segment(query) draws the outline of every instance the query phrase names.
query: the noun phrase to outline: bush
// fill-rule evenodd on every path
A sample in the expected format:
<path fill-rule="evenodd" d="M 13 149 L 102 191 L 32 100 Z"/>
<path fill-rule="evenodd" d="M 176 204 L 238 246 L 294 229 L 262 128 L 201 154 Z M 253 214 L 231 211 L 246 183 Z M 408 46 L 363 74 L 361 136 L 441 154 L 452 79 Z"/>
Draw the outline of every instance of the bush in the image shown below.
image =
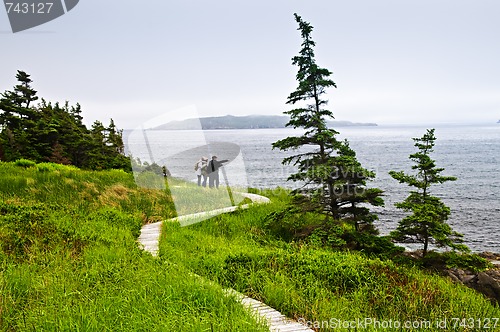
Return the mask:
<path fill-rule="evenodd" d="M 62 171 L 72 171 L 79 170 L 79 168 L 75 166 L 71 165 L 66 165 L 48 162 L 46 163 L 42 163 L 36 164 L 36 166 L 37 170 L 41 172 Z"/>
<path fill-rule="evenodd" d="M 276 237 L 285 241 L 291 241 L 298 239 L 304 238 L 311 234 L 314 224 L 317 223 L 315 216 L 311 214 L 302 212 L 300 209 L 292 206 L 289 206 L 279 211 L 273 212 L 266 216 L 264 223 L 264 227 L 268 230 Z"/>
<path fill-rule="evenodd" d="M 324 225 L 321 227 L 319 227 L 313 230 L 311 234 L 307 239 L 309 243 L 319 247 L 340 248 L 345 247 L 346 243 L 342 237 L 344 233 L 344 229 L 338 225 Z"/>
<path fill-rule="evenodd" d="M 473 272 L 479 272 L 491 267 L 493 266 L 488 260 L 476 254 L 462 254 L 455 252 L 449 252 L 442 254 L 445 258 L 446 266 L 449 268 L 457 268 L 469 270 Z"/>
<path fill-rule="evenodd" d="M 44 164 L 40 164 L 36 165 L 37 170 L 41 172 L 50 172 L 55 170 L 55 169 L 51 164 L 47 163 L 42 163 Z"/>
<path fill-rule="evenodd" d="M 391 241 L 389 236 L 376 236 L 371 234 L 355 232 L 346 232 L 343 237 L 346 242 L 348 247 L 365 253 L 365 254 L 374 255 L 381 258 L 386 259 L 391 258 L 403 252 L 406 250 L 402 247 L 397 246 Z"/>
<path fill-rule="evenodd" d="M 15 165 L 19 167 L 29 168 L 32 167 L 36 167 L 36 163 L 30 160 L 26 159 L 19 159 L 15 161 Z"/>
<path fill-rule="evenodd" d="M 493 266 L 487 259 L 483 258 L 476 254 L 463 254 L 452 251 L 450 252 L 439 253 L 437 252 L 429 252 L 423 259 L 423 266 L 439 269 L 452 268 L 457 268 L 474 272 L 479 272 L 491 267 Z"/>
<path fill-rule="evenodd" d="M 46 207 L 42 204 L 38 204 L 30 206 L 7 204 L 0 204 L 0 225 L 4 231 L 0 233 L 0 241 L 3 251 L 8 254 L 18 257 L 24 257 L 30 251 L 31 247 L 36 246 L 46 248 L 52 245 L 55 241 L 55 225 L 49 220 L 49 216 Z"/>

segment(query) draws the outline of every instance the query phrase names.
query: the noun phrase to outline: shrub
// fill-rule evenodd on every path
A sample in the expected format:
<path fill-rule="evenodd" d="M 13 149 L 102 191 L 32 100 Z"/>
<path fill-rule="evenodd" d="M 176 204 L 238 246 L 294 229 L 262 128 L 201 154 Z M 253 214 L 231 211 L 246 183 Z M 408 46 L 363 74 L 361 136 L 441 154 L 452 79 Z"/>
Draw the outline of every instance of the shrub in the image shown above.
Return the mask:
<path fill-rule="evenodd" d="M 468 270 L 475 272 L 483 271 L 493 265 L 486 259 L 476 254 L 461 254 L 453 251 L 442 254 L 445 258 L 446 265 L 449 269 L 454 267 Z"/>
<path fill-rule="evenodd" d="M 3 251 L 8 254 L 19 257 L 23 257 L 29 252 L 31 247 L 36 245 L 47 248 L 55 242 L 55 226 L 49 218 L 46 208 L 43 204 L 38 204 L 30 206 L 7 204 L 0 204 L 0 225 L 4 229 L 0 236 L 0 241 Z"/>
<path fill-rule="evenodd" d="M 339 248 L 343 248 L 346 244 L 345 240 L 342 237 L 344 230 L 341 226 L 337 225 L 323 225 L 322 227 L 314 229 L 311 234 L 307 239 L 308 242 L 316 246 L 322 247 Z"/>
<path fill-rule="evenodd" d="M 429 252 L 427 256 L 423 258 L 423 265 L 429 268 L 434 268 L 439 270 L 447 268 L 457 268 L 467 270 L 474 272 L 482 271 L 493 266 L 491 264 L 487 259 L 483 258 L 476 254 L 464 254 L 458 253 L 454 251 L 441 253 L 435 252 Z"/>
<path fill-rule="evenodd" d="M 19 159 L 15 161 L 15 165 L 19 167 L 29 168 L 32 167 L 36 167 L 36 163 L 30 160 L 26 159 Z"/>
<path fill-rule="evenodd" d="M 81 170 L 77 167 L 72 165 L 66 165 L 49 162 L 44 162 L 46 163 L 42 163 L 36 164 L 36 166 L 37 170 L 41 172 L 62 171 L 70 171 Z"/>
<path fill-rule="evenodd" d="M 313 228 L 313 225 L 318 223 L 312 214 L 302 212 L 299 208 L 293 206 L 289 206 L 281 210 L 273 212 L 266 216 L 264 223 L 264 227 L 268 230 L 276 237 L 286 241 L 303 238 L 311 234 Z"/>
<path fill-rule="evenodd" d="M 40 164 L 36 165 L 37 170 L 41 172 L 50 172 L 54 170 L 55 170 L 52 166 L 51 164 L 47 163 L 42 163 L 44 164 Z"/>
<path fill-rule="evenodd" d="M 351 231 L 352 232 L 346 232 L 343 236 L 343 238 L 346 242 L 348 247 L 366 253 L 364 254 L 374 255 L 384 259 L 391 258 L 398 254 L 402 253 L 405 249 L 402 247 L 396 246 L 391 240 L 389 236 L 376 236 L 371 234 L 355 232 Z"/>

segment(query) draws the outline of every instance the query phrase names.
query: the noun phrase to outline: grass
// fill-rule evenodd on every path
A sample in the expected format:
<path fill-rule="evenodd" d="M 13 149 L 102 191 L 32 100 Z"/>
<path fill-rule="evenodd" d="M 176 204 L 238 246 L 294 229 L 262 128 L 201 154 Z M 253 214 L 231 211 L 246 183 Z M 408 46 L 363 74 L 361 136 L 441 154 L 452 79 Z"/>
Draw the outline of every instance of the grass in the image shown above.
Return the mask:
<path fill-rule="evenodd" d="M 125 331 L 164 330 L 209 331 L 213 329 L 220 331 L 252 331 L 261 330 L 252 318 L 234 301 L 224 296 L 220 288 L 209 284 L 200 284 L 199 280 L 189 277 L 187 270 L 151 258 L 139 252 L 130 253 L 131 248 L 110 249 L 102 246 L 86 250 L 78 262 L 72 262 L 62 258 L 49 257 L 44 264 L 26 263 L 6 266 L 2 274 L 4 282 L 1 287 L 3 300 L 2 329 L 11 330 L 61 330 L 70 331 L 79 330 L 88 331 L 105 330 Z"/>
<path fill-rule="evenodd" d="M 230 287 L 264 302 L 290 317 L 311 322 L 347 322 L 359 319 L 372 318 L 382 321 L 397 321 L 401 322 L 428 321 L 435 323 L 446 318 L 469 318 L 480 319 L 500 317 L 500 310 L 481 295 L 470 289 L 453 283 L 449 280 L 414 267 L 400 266 L 391 261 L 371 258 L 356 252 L 334 251 L 307 242 L 293 243 L 276 238 L 266 225 L 268 214 L 282 209 L 289 203 L 285 192 L 266 192 L 274 203 L 268 205 L 252 207 L 248 210 L 220 216 L 189 227 L 180 227 L 178 223 L 165 222 L 160 245 L 160 256 L 218 283 L 226 287 Z M 461 328 L 455 330 L 470 331 L 475 329 Z M 435 326 L 429 330 L 443 331 Z"/>
<path fill-rule="evenodd" d="M 53 164 L 34 164 L 23 162 L 18 165 L 11 163 L 0 163 L 0 331 L 166 331 L 171 330 L 194 331 L 265 331 L 266 327 L 244 310 L 234 299 L 224 296 L 222 286 L 203 282 L 190 274 L 189 270 L 170 261 L 154 259 L 150 254 L 140 251 L 136 242 L 141 226 L 145 223 L 177 216 L 170 190 L 143 189 L 136 186 L 132 175 L 119 171 L 92 172 Z"/>
<path fill-rule="evenodd" d="M 44 163 L 33 166 L 25 161 L 21 163 L 0 163 L 0 199 L 6 201 L 41 202 L 45 204 L 56 203 L 66 207 L 70 206 L 82 210 L 92 210 L 103 206 L 114 207 L 128 213 L 141 213 L 144 222 L 149 222 L 168 219 L 179 215 L 183 215 L 231 206 L 228 193 L 224 187 L 218 190 L 198 187 L 197 185 L 174 179 L 169 179 L 169 186 L 164 190 L 138 187 L 131 174 L 118 170 L 105 171 L 101 172 L 84 171 L 74 167 L 48 163 Z M 233 193 L 235 206 L 245 199 L 239 193 Z M 146 177 L 153 174 L 141 174 Z"/>
<path fill-rule="evenodd" d="M 244 199 L 240 192 L 247 190 L 233 188 L 230 192 L 225 186 L 221 186 L 219 190 L 201 187 L 200 187 L 193 183 L 189 183 L 181 180 L 169 179 L 169 190 L 179 216 L 220 209 L 234 205 L 239 205 Z"/>
<path fill-rule="evenodd" d="M 205 209 L 204 201 L 207 196 L 219 207 L 227 206 L 228 196 L 225 190 L 216 191 L 173 180 L 166 189 L 148 189 L 137 187 L 132 175 L 119 171 L 92 172 L 48 163 L 34 164 L 23 161 L 18 163 L 0 163 L 0 331 L 124 331 L 160 331 L 171 330 L 194 331 L 262 331 L 269 330 L 243 309 L 234 299 L 224 296 L 223 288 L 230 287 L 262 301 L 289 316 L 303 321 L 318 322 L 318 330 L 333 329 L 333 325 L 323 324 L 370 318 L 380 321 L 435 321 L 457 318 L 490 319 L 500 317 L 500 310 L 476 292 L 443 278 L 412 267 L 397 265 L 391 261 L 368 257 L 360 253 L 326 249 L 322 243 L 313 241 L 294 242 L 276 236 L 276 224 L 270 225 L 268 215 L 281 211 L 290 204 L 287 192 L 278 190 L 263 193 L 272 199 L 272 203 L 226 214 L 184 228 L 175 222 L 165 222 L 160 245 L 160 260 L 138 249 L 136 239 L 143 224 Z M 474 331 L 465 325 L 447 330 Z M 194 277 L 191 272 L 204 276 L 207 281 Z M 236 203 L 246 201 L 240 196 L 235 196 Z M 291 224 L 302 222 L 291 218 Z M 444 331 L 436 327 L 428 330 Z M 372 325 L 364 330 L 374 330 Z"/>

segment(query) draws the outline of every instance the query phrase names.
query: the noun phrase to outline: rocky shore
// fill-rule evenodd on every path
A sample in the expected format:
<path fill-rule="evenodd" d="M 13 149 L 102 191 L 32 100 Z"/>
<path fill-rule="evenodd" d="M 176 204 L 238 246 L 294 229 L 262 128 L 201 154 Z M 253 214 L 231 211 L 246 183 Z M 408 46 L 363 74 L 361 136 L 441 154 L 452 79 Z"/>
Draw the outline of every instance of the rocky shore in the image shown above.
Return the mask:
<path fill-rule="evenodd" d="M 472 288 L 485 295 L 495 303 L 500 304 L 500 254 L 486 252 L 478 254 L 482 257 L 490 261 L 494 267 L 484 271 L 475 273 L 470 271 L 454 268 L 446 269 L 445 272 L 453 281 L 461 283 L 471 288 Z"/>
<path fill-rule="evenodd" d="M 488 260 L 493 266 L 493 267 L 481 272 L 475 272 L 468 270 L 457 268 L 448 268 L 441 262 L 436 262 L 426 267 L 438 272 L 444 276 L 448 276 L 453 281 L 457 283 L 461 283 L 481 293 L 491 300 L 492 302 L 500 305 L 500 254 L 489 252 L 478 253 L 478 255 Z M 402 254 L 415 260 L 422 259 L 422 250 L 417 250 L 415 251 L 407 251 Z"/>

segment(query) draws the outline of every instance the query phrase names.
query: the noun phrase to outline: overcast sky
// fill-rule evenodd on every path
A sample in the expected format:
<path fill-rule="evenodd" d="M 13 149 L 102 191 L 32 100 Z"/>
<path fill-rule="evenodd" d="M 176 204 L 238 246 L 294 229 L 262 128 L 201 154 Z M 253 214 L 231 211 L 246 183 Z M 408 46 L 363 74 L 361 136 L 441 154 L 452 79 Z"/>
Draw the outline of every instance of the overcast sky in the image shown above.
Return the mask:
<path fill-rule="evenodd" d="M 380 124 L 456 122 L 496 122 L 500 117 L 500 0 L 325 0 L 179 1 L 82 0 L 73 10 L 58 19 L 25 32 L 12 34 L 5 10 L 0 9 L 0 91 L 13 88 L 17 69 L 31 73 L 35 89 L 47 100 L 82 104 L 84 118 L 88 124 L 97 119 L 107 123 L 112 117 L 120 128 L 132 128 L 147 120 L 189 106 L 195 106 L 201 116 L 262 114 L 277 115 L 290 108 L 285 104 L 288 94 L 296 88 L 296 67 L 291 65 L 291 58 L 299 52 L 301 40 L 292 13 L 296 12 L 314 26 L 313 37 L 317 44 L 316 55 L 318 64 L 331 70 L 338 88 L 328 91 L 329 106 L 337 120 L 376 122 Z"/>

